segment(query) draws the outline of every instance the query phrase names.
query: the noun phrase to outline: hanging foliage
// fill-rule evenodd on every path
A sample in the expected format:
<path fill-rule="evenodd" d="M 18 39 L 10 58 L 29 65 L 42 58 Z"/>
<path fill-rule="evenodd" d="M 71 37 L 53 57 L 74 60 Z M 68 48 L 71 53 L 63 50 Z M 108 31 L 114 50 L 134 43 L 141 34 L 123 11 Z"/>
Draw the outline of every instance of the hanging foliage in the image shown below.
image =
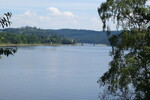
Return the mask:
<path fill-rule="evenodd" d="M 150 6 L 145 3 L 149 0 L 107 0 L 106 2 L 102 3 L 98 9 L 98 12 L 101 19 L 103 23 L 103 27 L 104 31 L 108 26 L 107 23 L 111 20 L 118 23 L 116 23 L 117 27 L 122 29 L 121 33 L 117 35 L 111 35 L 109 39 L 112 49 L 110 53 L 113 58 L 113 60 L 109 63 L 110 67 L 108 71 L 101 77 L 100 78 L 98 82 L 103 89 L 103 90 L 100 94 L 100 98 L 108 100 L 112 99 L 127 100 L 134 100 L 132 99 L 141 100 L 148 100 L 150 97 Z"/>

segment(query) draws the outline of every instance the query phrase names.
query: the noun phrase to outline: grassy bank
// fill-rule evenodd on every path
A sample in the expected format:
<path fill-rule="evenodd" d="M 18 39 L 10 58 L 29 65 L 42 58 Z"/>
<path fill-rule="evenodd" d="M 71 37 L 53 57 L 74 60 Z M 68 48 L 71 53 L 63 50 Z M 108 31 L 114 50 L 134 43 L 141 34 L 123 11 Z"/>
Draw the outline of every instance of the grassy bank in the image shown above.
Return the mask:
<path fill-rule="evenodd" d="M 82 46 L 82 43 L 79 43 L 75 44 L 0 44 L 0 47 L 11 47 L 24 46 L 56 46 L 67 45 L 78 46 Z M 95 46 L 109 46 L 106 44 L 95 44 Z M 86 43 L 83 45 L 88 45 Z M 92 43 L 91 45 L 93 45 Z"/>
<path fill-rule="evenodd" d="M 67 44 L 0 44 L 0 47 L 6 47 L 19 46 L 56 46 L 65 45 L 69 45 Z M 72 45 L 76 45 L 74 44 L 69 44 Z"/>

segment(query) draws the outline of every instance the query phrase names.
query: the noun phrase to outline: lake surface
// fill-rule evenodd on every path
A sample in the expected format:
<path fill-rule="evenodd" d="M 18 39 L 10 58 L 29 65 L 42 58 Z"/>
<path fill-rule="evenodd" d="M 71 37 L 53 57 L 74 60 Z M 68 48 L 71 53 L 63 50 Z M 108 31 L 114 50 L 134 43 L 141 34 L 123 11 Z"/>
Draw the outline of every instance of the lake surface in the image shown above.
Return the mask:
<path fill-rule="evenodd" d="M 111 57 L 109 55 L 110 47 L 102 46 L 95 46 L 88 45 L 84 46 L 35 46 L 19 47 L 17 52 L 14 56 L 4 57 L 0 61 L 0 100 L 99 100 L 98 96 L 100 90 L 99 85 L 97 81 L 102 74 L 108 69 L 108 62 L 111 61 Z"/>

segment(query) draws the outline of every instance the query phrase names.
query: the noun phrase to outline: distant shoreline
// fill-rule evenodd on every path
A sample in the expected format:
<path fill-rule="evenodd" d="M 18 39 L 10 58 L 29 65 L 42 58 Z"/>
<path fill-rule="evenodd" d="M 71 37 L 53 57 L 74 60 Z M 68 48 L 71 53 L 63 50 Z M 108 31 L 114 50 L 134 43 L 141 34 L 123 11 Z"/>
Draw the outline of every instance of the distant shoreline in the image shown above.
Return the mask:
<path fill-rule="evenodd" d="M 0 44 L 0 47 L 8 47 L 21 46 L 47 46 L 45 45 L 50 46 L 56 46 L 65 45 L 63 44 Z M 70 45 L 70 44 L 69 43 L 69 45 Z"/>
<path fill-rule="evenodd" d="M 76 43 L 78 44 L 0 44 L 0 47 L 11 47 L 24 46 L 59 46 L 66 45 L 79 46 L 82 44 L 80 43 Z M 109 46 L 106 44 L 94 44 L 97 46 Z M 86 43 L 85 42 L 85 44 L 86 44 Z M 92 44 L 91 43 L 91 45 L 92 45 Z"/>

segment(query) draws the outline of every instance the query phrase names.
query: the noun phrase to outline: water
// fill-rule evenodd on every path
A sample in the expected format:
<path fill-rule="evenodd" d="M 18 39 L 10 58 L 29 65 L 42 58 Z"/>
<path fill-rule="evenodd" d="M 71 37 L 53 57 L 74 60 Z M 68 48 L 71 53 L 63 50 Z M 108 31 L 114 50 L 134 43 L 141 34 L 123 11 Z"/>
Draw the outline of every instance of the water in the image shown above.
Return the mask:
<path fill-rule="evenodd" d="M 92 46 L 89 45 L 85 46 L 35 46 L 23 47 L 19 47 L 17 52 L 14 56 L 4 57 L 0 62 L 0 100 L 99 100 L 98 96 L 100 91 L 99 85 L 97 81 L 102 74 L 108 69 L 108 63 L 111 59 L 109 56 L 110 47 L 102 46 Z"/>

